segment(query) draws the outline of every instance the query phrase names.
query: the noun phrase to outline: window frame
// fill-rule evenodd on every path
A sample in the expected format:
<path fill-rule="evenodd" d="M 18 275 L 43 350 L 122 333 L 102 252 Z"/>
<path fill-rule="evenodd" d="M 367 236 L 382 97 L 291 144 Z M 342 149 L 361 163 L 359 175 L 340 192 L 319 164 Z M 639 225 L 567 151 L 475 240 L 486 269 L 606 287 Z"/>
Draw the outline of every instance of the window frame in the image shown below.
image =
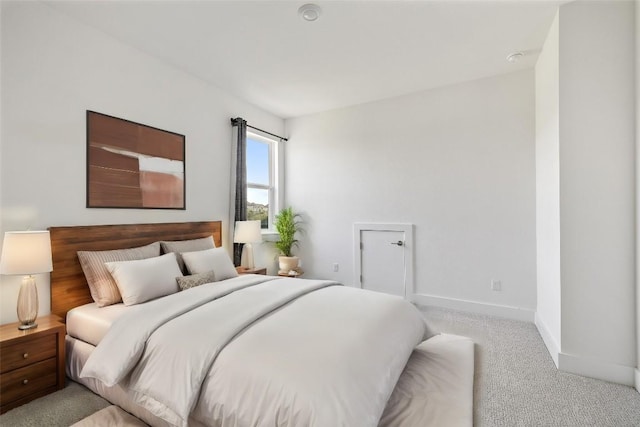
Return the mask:
<path fill-rule="evenodd" d="M 269 178 L 269 185 L 250 182 L 247 178 L 247 196 L 250 189 L 268 190 L 268 227 L 261 230 L 262 234 L 271 234 L 275 232 L 273 225 L 276 213 L 280 210 L 280 200 L 282 181 L 280 171 L 280 141 L 276 139 L 262 135 L 256 132 L 247 130 L 247 141 L 252 140 L 260 143 L 264 143 L 268 146 Z"/>

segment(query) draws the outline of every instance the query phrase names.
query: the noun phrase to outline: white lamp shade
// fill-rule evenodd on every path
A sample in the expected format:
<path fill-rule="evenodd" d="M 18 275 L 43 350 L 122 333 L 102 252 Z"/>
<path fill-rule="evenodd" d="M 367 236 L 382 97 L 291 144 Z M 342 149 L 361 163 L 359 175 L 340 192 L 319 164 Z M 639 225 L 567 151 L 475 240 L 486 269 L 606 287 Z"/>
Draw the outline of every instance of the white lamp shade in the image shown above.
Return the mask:
<path fill-rule="evenodd" d="M 0 274 L 11 275 L 27 275 L 52 272 L 52 261 L 50 236 L 48 231 L 22 231 L 18 232 L 5 232 L 0 263 Z"/>
<path fill-rule="evenodd" d="M 234 243 L 249 243 L 258 242 L 262 240 L 261 229 L 261 224 L 260 220 L 254 220 L 250 221 L 237 221 L 235 224 Z"/>

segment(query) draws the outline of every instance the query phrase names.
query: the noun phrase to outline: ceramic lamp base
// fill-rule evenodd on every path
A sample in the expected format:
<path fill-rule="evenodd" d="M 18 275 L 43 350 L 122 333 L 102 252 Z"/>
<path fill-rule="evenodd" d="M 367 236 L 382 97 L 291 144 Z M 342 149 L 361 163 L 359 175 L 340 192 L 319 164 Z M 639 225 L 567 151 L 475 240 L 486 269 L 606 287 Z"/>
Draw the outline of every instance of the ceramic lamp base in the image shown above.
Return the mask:
<path fill-rule="evenodd" d="M 248 269 L 254 269 L 255 267 L 253 253 L 253 249 L 251 243 L 245 243 L 243 247 L 241 258 L 241 267 Z"/>
<path fill-rule="evenodd" d="M 32 275 L 23 277 L 18 296 L 17 309 L 17 315 L 20 322 L 18 329 L 23 330 L 31 329 L 37 326 L 35 322 L 38 312 L 38 299 L 36 283 L 34 278 Z"/>
<path fill-rule="evenodd" d="M 33 322 L 32 323 L 24 324 L 20 324 L 18 327 L 19 330 L 26 330 L 35 328 L 38 326 L 37 323 Z"/>

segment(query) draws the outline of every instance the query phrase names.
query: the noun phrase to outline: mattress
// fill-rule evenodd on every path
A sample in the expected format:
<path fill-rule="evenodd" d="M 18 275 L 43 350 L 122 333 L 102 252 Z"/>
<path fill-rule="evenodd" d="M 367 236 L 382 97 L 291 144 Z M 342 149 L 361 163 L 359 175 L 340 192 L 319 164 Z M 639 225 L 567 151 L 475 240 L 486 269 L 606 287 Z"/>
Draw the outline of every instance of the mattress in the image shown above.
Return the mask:
<path fill-rule="evenodd" d="M 130 308 L 121 303 L 104 307 L 98 307 L 96 303 L 90 303 L 74 308 L 67 313 L 66 325 L 68 335 L 90 344 L 97 346 L 109 329 L 115 320 L 118 318 Z"/>

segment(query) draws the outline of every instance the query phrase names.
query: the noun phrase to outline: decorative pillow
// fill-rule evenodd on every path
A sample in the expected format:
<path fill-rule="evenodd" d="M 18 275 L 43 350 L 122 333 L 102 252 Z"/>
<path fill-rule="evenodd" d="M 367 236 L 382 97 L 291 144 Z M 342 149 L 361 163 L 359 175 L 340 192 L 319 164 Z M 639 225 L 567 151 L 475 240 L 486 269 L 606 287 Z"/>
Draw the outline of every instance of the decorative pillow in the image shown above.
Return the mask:
<path fill-rule="evenodd" d="M 100 308 L 101 307 L 117 303 L 122 301 L 120 293 L 116 284 L 104 263 L 106 262 L 125 261 L 143 259 L 160 256 L 160 246 L 159 242 L 155 242 L 149 245 L 135 248 L 104 251 L 78 251 L 77 254 L 89 286 L 92 298 Z"/>
<path fill-rule="evenodd" d="M 182 275 L 177 263 L 175 253 L 170 253 L 157 257 L 131 261 L 107 262 L 106 266 L 115 280 L 125 305 L 134 305 L 177 292 L 179 290 L 175 278 Z"/>
<path fill-rule="evenodd" d="M 177 257 L 177 261 L 183 274 L 189 274 L 182 259 L 181 253 L 188 252 L 198 251 L 215 248 L 215 244 L 212 236 L 203 238 L 177 241 L 161 241 L 160 244 L 164 254 L 172 252 L 176 253 Z"/>
<path fill-rule="evenodd" d="M 188 270 L 192 274 L 198 274 L 213 271 L 215 275 L 216 281 L 238 276 L 238 274 L 228 254 L 224 248 L 216 248 L 201 251 L 181 253 Z"/>
<path fill-rule="evenodd" d="M 203 284 L 214 282 L 216 281 L 214 272 L 212 271 L 203 273 L 176 277 L 177 283 L 181 290 L 184 290 L 202 285 Z"/>

